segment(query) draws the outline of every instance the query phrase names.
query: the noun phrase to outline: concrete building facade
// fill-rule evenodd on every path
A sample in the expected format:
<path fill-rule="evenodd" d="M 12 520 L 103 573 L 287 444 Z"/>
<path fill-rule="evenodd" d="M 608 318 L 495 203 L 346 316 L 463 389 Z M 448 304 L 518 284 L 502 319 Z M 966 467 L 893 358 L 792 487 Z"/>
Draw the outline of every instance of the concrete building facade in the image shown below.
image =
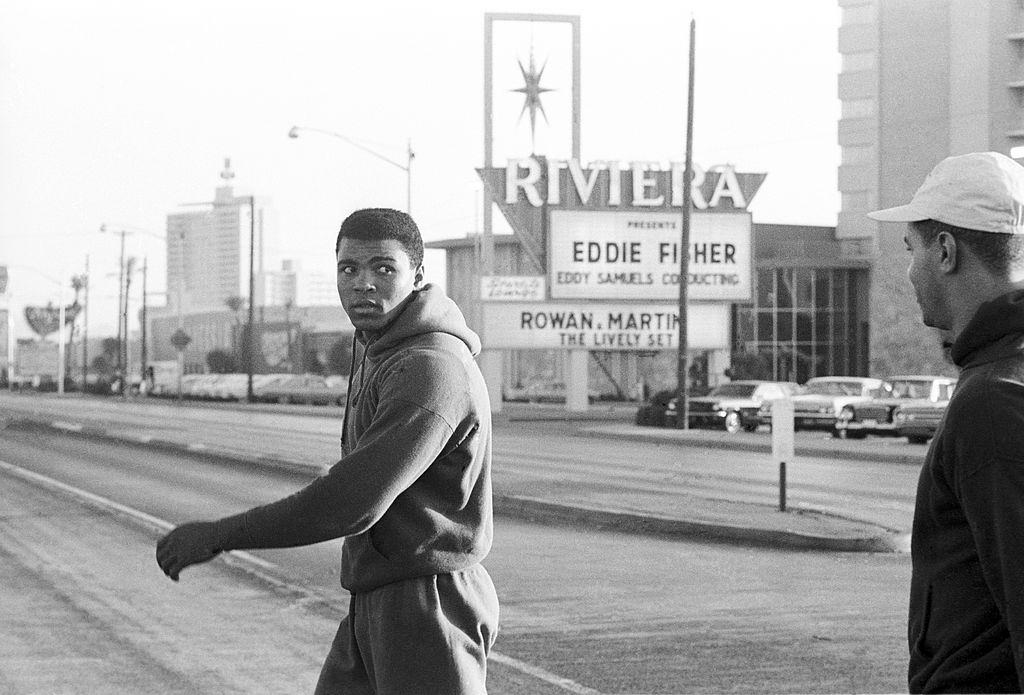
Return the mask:
<path fill-rule="evenodd" d="M 906 203 L 934 165 L 947 156 L 988 149 L 1013 156 L 1024 143 L 1024 4 L 1014 0 L 839 0 L 843 16 L 837 44 L 843 60 L 837 90 L 843 106 L 837 137 L 843 153 L 837 179 L 842 201 L 836 231 L 844 256 L 871 260 L 869 352 L 871 373 L 949 372 L 937 334 L 920 324 L 920 314 L 906 278 L 907 257 L 900 225 L 882 225 L 864 217 L 869 210 Z"/>
<path fill-rule="evenodd" d="M 230 181 L 234 176 L 228 159 L 221 177 L 226 183 L 216 189 L 214 199 L 201 205 L 200 209 L 167 214 L 166 242 L 167 246 L 167 310 L 174 314 L 216 311 L 224 308 L 229 297 L 249 297 L 250 242 L 253 247 L 253 274 L 263 270 L 265 240 L 267 233 L 265 201 L 247 196 L 235 196 Z"/>

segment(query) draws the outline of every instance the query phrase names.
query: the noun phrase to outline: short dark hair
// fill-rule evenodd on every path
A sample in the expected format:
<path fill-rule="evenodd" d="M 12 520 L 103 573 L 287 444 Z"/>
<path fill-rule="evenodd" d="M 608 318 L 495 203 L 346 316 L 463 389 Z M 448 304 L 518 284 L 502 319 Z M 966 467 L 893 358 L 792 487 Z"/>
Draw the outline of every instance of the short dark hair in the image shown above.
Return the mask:
<path fill-rule="evenodd" d="M 424 248 L 421 234 L 414 220 L 405 212 L 388 208 L 365 208 L 351 213 L 342 223 L 337 237 L 335 251 L 337 255 L 342 238 L 351 238 L 363 240 L 381 240 L 392 239 L 398 241 L 410 258 L 413 269 L 423 263 Z"/>
<path fill-rule="evenodd" d="M 941 232 L 946 232 L 952 235 L 957 241 L 970 249 L 989 270 L 1002 277 L 1007 277 L 1011 269 L 1018 266 L 1024 266 L 1024 235 L 987 232 L 955 226 L 932 219 L 911 222 L 911 225 L 927 245 L 933 243 Z"/>

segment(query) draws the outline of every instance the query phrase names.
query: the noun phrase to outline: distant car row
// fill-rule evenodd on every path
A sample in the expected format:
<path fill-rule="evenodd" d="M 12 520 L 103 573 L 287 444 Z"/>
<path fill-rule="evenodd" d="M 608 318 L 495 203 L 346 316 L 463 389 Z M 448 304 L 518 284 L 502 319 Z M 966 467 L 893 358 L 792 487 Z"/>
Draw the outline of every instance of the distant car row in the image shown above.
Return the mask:
<path fill-rule="evenodd" d="M 344 405 L 347 392 L 347 377 L 334 376 L 328 377 L 311 374 L 253 374 L 253 399 L 260 402 L 326 405 Z M 195 374 L 183 376 L 181 380 L 181 391 L 184 398 L 207 400 L 234 401 L 246 399 L 248 390 L 248 374 L 231 373 L 227 374 Z M 178 396 L 176 383 L 162 385 L 153 391 L 153 395 L 172 397 Z"/>
<path fill-rule="evenodd" d="M 692 427 L 714 427 L 732 433 L 742 430 L 754 431 L 761 425 L 772 426 L 771 401 L 790 398 L 794 407 L 794 428 L 828 430 L 837 438 L 862 438 L 868 435 L 906 436 L 911 443 L 923 443 L 933 436 L 955 386 L 956 380 L 945 376 L 909 375 L 882 379 L 859 377 L 818 377 L 809 379 L 803 387 L 791 382 L 757 381 L 736 381 L 718 386 L 706 396 L 688 399 L 688 424 Z M 663 390 L 638 409 L 636 424 L 675 427 L 678 418 L 675 393 Z"/>

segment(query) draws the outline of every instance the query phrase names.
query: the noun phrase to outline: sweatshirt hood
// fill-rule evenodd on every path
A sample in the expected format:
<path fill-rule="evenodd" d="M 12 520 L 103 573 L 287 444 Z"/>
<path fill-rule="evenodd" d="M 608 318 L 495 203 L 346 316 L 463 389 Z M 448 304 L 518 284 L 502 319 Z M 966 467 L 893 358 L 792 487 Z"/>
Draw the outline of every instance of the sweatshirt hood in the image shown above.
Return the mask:
<path fill-rule="evenodd" d="M 956 365 L 962 367 L 983 357 L 979 352 L 993 344 L 1019 343 L 1024 335 L 1024 290 L 1016 290 L 982 304 L 966 327 L 954 341 L 950 355 Z"/>
<path fill-rule="evenodd" d="M 405 307 L 392 323 L 381 331 L 367 334 L 359 331 L 356 337 L 368 346 L 366 355 L 371 359 L 375 359 L 390 351 L 406 340 L 428 333 L 442 332 L 452 335 L 465 343 L 473 356 L 477 356 L 481 349 L 481 342 L 477 334 L 469 328 L 459 307 L 436 285 L 428 284 L 414 291 Z"/>

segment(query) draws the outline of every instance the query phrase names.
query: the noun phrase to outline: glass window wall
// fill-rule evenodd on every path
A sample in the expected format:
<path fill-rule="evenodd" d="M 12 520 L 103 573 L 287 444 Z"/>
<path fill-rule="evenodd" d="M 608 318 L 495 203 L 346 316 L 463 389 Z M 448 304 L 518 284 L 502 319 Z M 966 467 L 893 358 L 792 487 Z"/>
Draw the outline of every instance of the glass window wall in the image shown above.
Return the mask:
<path fill-rule="evenodd" d="M 814 376 L 837 375 L 855 375 L 857 371 L 859 338 L 856 334 L 857 320 L 856 298 L 858 284 L 866 281 L 865 270 L 840 268 L 762 268 L 757 271 L 753 305 L 736 305 L 733 331 L 734 341 L 733 352 L 757 355 L 766 372 L 760 378 L 803 382 Z"/>

